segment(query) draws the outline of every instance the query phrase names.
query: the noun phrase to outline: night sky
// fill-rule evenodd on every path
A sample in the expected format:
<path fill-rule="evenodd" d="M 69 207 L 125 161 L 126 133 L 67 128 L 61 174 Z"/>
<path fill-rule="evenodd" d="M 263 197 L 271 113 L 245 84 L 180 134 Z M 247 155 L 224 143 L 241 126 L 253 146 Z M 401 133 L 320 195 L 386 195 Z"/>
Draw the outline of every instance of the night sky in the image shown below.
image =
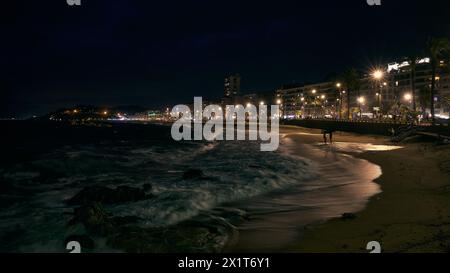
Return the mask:
<path fill-rule="evenodd" d="M 83 0 L 80 7 L 67 6 L 66 0 L 50 0 L 18 1 L 3 1 L 0 8 L 1 34 L 0 50 L 1 58 L 0 85 L 1 93 L 0 117 L 38 115 L 64 107 L 80 104 L 92 104 L 104 106 L 125 105 L 139 105 L 151 108 L 172 104 L 192 102 L 194 94 L 215 100 L 223 94 L 223 77 L 230 73 L 240 73 L 242 77 L 242 91 L 247 92 L 271 91 L 283 84 L 321 81 L 328 75 L 333 75 L 353 66 L 362 69 L 409 54 L 414 51 L 421 52 L 429 36 L 450 36 L 450 1 L 382 0 L 382 7 L 371 7 L 363 0 L 325 0 L 285 2 L 279 1 L 181 1 Z"/>

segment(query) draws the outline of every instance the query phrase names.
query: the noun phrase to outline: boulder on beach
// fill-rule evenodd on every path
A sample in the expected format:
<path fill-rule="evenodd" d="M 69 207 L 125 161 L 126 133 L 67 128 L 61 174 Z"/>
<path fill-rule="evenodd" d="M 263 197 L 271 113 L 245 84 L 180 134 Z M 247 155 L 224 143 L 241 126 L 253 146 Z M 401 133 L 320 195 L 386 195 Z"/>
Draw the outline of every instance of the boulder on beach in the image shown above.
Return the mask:
<path fill-rule="evenodd" d="M 149 192 L 151 191 L 153 187 L 151 183 L 146 183 L 142 185 L 142 190 L 145 192 Z"/>
<path fill-rule="evenodd" d="M 119 186 L 115 189 L 103 186 L 88 186 L 67 201 L 68 205 L 83 205 L 88 204 L 94 202 L 100 202 L 104 204 L 117 204 L 129 202 L 134 202 L 144 200 L 152 197 L 151 194 L 146 194 L 149 186 L 145 186 L 147 190 L 128 186 Z"/>
<path fill-rule="evenodd" d="M 357 218 L 356 214 L 352 213 L 344 213 L 343 215 L 342 213 L 341 219 L 346 220 L 352 220 Z"/>
<path fill-rule="evenodd" d="M 93 234 L 101 235 L 105 235 L 113 233 L 115 229 L 114 222 L 110 219 L 110 215 L 106 212 L 101 204 L 97 202 L 98 203 L 93 203 L 79 207 L 74 209 L 74 217 L 69 224 L 82 223 L 85 227 L 87 231 Z"/>
<path fill-rule="evenodd" d="M 69 225 L 73 225 L 78 223 L 82 223 L 85 227 L 88 232 L 92 234 L 104 236 L 108 236 L 118 231 L 118 228 L 132 224 L 136 224 L 141 218 L 134 216 L 114 216 L 107 212 L 106 212 L 101 203 L 97 202 L 86 205 L 83 205 L 74 209 L 73 217 L 69 223 Z"/>
<path fill-rule="evenodd" d="M 196 180 L 211 181 L 215 180 L 215 178 L 206 176 L 205 175 L 203 171 L 198 169 L 187 169 L 183 174 L 182 179 L 185 180 Z"/>
<path fill-rule="evenodd" d="M 199 179 L 204 178 L 204 174 L 202 170 L 196 169 L 187 169 L 183 174 L 183 178 L 184 180 L 188 180 Z"/>

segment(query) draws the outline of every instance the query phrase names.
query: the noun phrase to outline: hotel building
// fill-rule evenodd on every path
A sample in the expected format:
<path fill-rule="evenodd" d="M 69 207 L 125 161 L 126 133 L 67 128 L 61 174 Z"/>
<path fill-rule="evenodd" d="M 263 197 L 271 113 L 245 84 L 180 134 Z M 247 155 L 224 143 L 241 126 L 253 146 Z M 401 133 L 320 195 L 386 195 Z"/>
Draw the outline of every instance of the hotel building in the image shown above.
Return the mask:
<path fill-rule="evenodd" d="M 411 66 L 407 61 L 386 64 L 381 70 L 382 77 L 375 79 L 371 73 L 364 74 L 360 80 L 360 89 L 351 91 L 349 100 L 351 113 L 353 118 L 363 117 L 368 118 L 382 115 L 397 115 L 401 105 L 412 109 Z M 343 118 L 348 117 L 346 88 L 342 82 L 340 86 L 335 82 L 323 82 L 323 83 L 303 85 L 284 85 L 276 91 L 276 95 L 282 102 L 283 117 L 288 119 L 295 118 L 340 118 L 340 113 Z M 415 83 L 416 109 L 429 111 L 429 97 L 429 91 L 431 84 L 432 72 L 429 58 L 425 58 L 418 61 L 416 66 Z M 437 117 L 448 118 L 450 110 L 450 73 L 439 68 L 436 76 L 435 111 Z M 444 63 L 440 62 L 440 68 L 444 67 Z"/>

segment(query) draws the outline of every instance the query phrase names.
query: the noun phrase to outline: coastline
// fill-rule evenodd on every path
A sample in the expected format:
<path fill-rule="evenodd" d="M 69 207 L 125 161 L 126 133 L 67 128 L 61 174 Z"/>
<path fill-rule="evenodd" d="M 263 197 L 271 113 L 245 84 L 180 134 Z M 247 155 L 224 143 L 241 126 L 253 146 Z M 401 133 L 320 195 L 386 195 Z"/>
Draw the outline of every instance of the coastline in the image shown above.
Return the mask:
<path fill-rule="evenodd" d="M 243 223 L 237 226 L 239 238 L 226 248 L 224 252 L 286 252 L 303 233 L 303 228 L 309 225 L 329 220 L 340 216 L 344 213 L 355 213 L 364 209 L 369 199 L 380 192 L 380 186 L 373 181 L 381 175 L 381 170 L 379 166 L 368 161 L 334 150 L 337 148 L 346 150 L 373 149 L 386 149 L 392 146 L 361 144 L 350 142 L 344 142 L 331 145 L 322 145 L 323 140 L 320 131 L 289 126 L 283 126 L 280 131 L 281 139 L 279 152 L 301 164 L 307 164 L 307 168 L 313 176 L 304 181 L 299 181 L 291 187 L 234 203 L 223 205 L 241 209 L 249 214 L 249 219 Z M 371 137 L 367 137 L 363 143 L 373 142 Z"/>
<path fill-rule="evenodd" d="M 382 175 L 374 181 L 381 186 L 382 192 L 372 197 L 365 208 L 355 214 L 356 218 L 352 219 L 335 218 L 322 223 L 302 227 L 301 237 L 294 241 L 285 251 L 290 252 L 317 253 L 333 253 L 337 252 L 346 253 L 367 253 L 366 246 L 369 241 L 379 241 L 383 252 L 450 252 L 450 201 L 448 197 L 450 190 L 450 146 L 437 146 L 432 143 L 401 143 L 402 149 L 386 151 L 368 151 L 360 153 L 346 151 L 342 152 L 371 162 L 381 167 Z M 342 133 L 336 133 L 334 141 L 348 141 L 362 143 L 383 144 L 387 143 L 388 138 Z"/>

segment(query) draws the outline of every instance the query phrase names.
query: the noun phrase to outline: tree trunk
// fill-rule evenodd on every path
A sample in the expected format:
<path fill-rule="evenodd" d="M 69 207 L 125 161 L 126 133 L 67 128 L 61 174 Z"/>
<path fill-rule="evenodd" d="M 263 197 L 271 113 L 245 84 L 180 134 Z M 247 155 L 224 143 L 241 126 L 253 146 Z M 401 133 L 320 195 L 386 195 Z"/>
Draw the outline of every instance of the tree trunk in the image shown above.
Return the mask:
<path fill-rule="evenodd" d="M 436 65 L 434 61 L 432 64 L 432 79 L 431 83 L 430 102 L 430 112 L 432 119 L 432 125 L 435 125 L 435 114 L 434 103 L 434 99 L 436 80 Z"/>
<path fill-rule="evenodd" d="M 351 119 L 350 104 L 350 91 L 348 88 L 347 93 L 347 105 L 348 117 L 349 121 Z"/>
<path fill-rule="evenodd" d="M 417 68 L 413 67 L 411 69 L 411 87 L 412 93 L 413 107 L 413 111 L 416 112 L 416 95 L 415 88 L 415 77 L 416 69 Z"/>
<path fill-rule="evenodd" d="M 362 112 L 360 98 L 360 91 L 359 88 L 357 92 L 358 106 L 359 117 L 361 120 L 362 114 Z"/>

